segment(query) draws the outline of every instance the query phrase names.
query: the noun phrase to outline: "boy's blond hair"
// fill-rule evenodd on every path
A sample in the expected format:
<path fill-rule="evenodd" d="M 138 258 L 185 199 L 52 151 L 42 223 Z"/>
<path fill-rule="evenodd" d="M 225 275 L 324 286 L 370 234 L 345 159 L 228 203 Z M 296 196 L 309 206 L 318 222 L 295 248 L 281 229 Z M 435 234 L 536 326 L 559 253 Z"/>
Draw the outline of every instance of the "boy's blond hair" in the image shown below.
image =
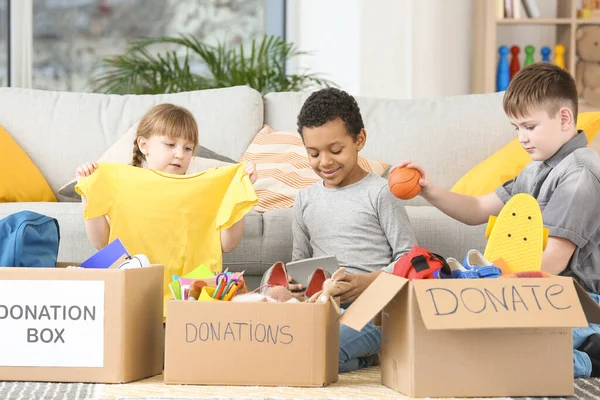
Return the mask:
<path fill-rule="evenodd" d="M 569 73 L 556 65 L 546 62 L 537 62 L 524 68 L 514 76 L 504 96 L 504 111 L 509 117 L 520 118 L 525 117 L 541 107 L 546 111 L 552 119 L 563 106 L 571 109 L 575 124 L 577 120 L 578 108 L 578 95 L 575 81 Z"/>
<path fill-rule="evenodd" d="M 192 113 L 188 110 L 182 107 L 171 104 L 165 103 L 153 107 L 142 117 L 137 129 L 137 134 L 133 144 L 133 153 L 132 166 L 141 167 L 145 157 L 138 145 L 137 138 L 141 136 L 147 139 L 153 135 L 167 136 L 172 139 L 177 139 L 181 138 L 194 143 L 194 151 L 198 143 L 198 127 L 195 119 Z"/>

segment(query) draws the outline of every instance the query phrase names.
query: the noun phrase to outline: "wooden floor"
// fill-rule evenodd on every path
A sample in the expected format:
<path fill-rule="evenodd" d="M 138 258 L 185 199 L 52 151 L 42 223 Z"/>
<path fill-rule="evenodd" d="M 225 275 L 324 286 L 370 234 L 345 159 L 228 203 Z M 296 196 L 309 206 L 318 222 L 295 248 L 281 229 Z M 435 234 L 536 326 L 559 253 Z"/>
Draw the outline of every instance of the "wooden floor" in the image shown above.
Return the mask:
<path fill-rule="evenodd" d="M 337 382 L 327 387 L 313 388 L 271 387 L 225 386 L 171 385 L 165 385 L 162 375 L 127 384 L 105 385 L 97 385 L 92 399 L 121 399 L 150 397 L 155 398 L 174 398 L 179 399 L 196 398 L 267 399 L 396 399 L 407 398 L 398 393 L 381 385 L 380 380 L 381 376 L 379 367 L 373 367 L 353 372 L 340 374 Z"/>

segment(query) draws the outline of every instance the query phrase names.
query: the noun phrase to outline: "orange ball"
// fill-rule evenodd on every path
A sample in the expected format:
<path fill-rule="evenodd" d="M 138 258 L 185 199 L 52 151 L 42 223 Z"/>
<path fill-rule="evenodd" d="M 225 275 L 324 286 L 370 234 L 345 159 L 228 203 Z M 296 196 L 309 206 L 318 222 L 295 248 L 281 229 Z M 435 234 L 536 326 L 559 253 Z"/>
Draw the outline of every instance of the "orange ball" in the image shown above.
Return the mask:
<path fill-rule="evenodd" d="M 408 200 L 413 198 L 420 193 L 421 187 L 419 184 L 419 180 L 421 179 L 421 175 L 418 170 L 412 168 L 402 167 L 394 170 L 390 175 L 388 182 L 389 189 L 394 196 L 403 200 Z"/>

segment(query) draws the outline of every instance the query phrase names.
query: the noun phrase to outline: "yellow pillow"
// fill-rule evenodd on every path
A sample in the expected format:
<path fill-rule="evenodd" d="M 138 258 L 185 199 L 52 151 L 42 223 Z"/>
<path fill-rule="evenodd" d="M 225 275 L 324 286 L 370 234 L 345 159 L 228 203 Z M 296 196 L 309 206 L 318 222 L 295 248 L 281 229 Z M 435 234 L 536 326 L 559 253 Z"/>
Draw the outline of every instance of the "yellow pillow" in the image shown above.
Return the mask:
<path fill-rule="evenodd" d="M 523 150 L 517 139 L 514 139 L 499 150 L 470 170 L 457 182 L 451 190 L 453 192 L 475 196 L 483 195 L 491 192 L 507 181 L 517 176 L 521 171 L 531 160 L 530 156 Z M 578 115 L 577 129 L 585 131 L 588 142 L 592 142 L 600 130 L 600 112 L 586 112 Z"/>
<path fill-rule="evenodd" d="M 0 128 L 0 203 L 5 202 L 56 202 L 57 200 L 46 180 L 25 152 L 19 146 L 1 125 Z"/>

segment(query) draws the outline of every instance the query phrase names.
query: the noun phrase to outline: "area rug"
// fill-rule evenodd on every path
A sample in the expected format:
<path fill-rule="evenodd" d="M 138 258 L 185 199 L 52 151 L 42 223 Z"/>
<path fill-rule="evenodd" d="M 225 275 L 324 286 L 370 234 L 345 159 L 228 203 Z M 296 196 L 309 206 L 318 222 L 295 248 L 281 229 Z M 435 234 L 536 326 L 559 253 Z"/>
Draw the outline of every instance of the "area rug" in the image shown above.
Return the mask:
<path fill-rule="evenodd" d="M 165 400 L 190 399 L 240 400 L 253 399 L 275 400 L 294 399 L 402 399 L 408 398 L 380 384 L 380 371 L 378 367 L 339 375 L 339 381 L 325 388 L 254 387 L 207 386 L 185 385 L 168 385 L 164 384 L 162 375 L 127 384 L 44 383 L 32 382 L 0 382 L 0 399 L 15 400 L 44 399 L 53 400 L 63 399 L 67 400 L 140 399 Z M 575 396 L 568 399 L 600 399 L 600 379 L 576 379 L 575 384 Z"/>

